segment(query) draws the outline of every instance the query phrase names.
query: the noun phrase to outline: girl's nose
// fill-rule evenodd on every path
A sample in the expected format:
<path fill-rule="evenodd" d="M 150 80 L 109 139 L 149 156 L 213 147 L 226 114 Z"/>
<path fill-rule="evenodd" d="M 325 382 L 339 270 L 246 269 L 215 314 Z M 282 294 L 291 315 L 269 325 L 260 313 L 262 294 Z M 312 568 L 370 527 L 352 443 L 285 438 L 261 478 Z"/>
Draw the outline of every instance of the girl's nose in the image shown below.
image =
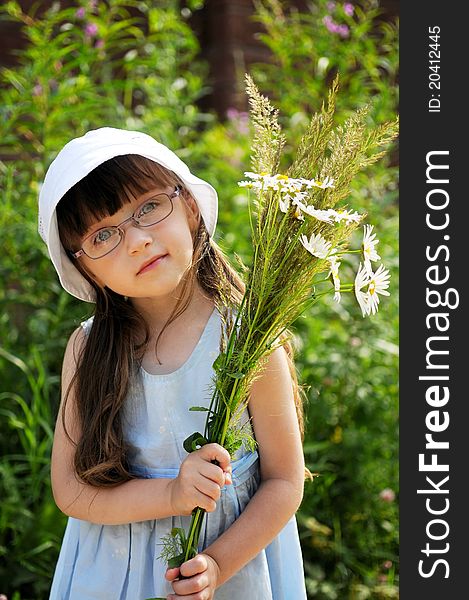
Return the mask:
<path fill-rule="evenodd" d="M 131 224 L 127 229 L 125 233 L 125 237 L 127 249 L 129 254 L 133 255 L 140 252 L 153 243 L 153 239 L 151 233 L 149 229 L 137 227 Z"/>

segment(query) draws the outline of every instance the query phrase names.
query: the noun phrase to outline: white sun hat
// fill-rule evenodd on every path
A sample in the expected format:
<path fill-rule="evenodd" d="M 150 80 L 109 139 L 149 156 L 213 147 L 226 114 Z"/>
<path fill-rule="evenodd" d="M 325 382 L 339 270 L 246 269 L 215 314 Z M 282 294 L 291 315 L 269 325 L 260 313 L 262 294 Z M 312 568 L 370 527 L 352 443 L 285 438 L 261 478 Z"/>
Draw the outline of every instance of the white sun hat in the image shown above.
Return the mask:
<path fill-rule="evenodd" d="M 150 159 L 172 171 L 179 177 L 196 201 L 209 234 L 213 236 L 216 226 L 218 210 L 218 198 L 215 189 L 205 181 L 192 174 L 187 166 L 175 153 L 145 133 L 108 127 L 103 127 L 89 132 L 82 136 L 72 140 L 65 145 L 51 164 L 47 172 L 39 194 L 39 233 L 46 244 L 52 261 L 64 289 L 74 296 L 88 302 L 95 302 L 95 292 L 87 280 L 83 277 L 67 254 L 60 241 L 56 213 L 57 204 L 66 193 L 70 189 L 94 169 L 106 161 L 117 156 L 132 154 Z"/>

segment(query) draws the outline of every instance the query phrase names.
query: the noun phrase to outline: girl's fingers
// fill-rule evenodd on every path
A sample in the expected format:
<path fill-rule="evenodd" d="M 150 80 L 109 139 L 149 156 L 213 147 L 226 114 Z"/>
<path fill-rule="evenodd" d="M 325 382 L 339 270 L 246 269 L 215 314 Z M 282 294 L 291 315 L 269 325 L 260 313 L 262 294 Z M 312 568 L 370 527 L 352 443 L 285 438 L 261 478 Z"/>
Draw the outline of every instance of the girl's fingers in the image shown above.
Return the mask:
<path fill-rule="evenodd" d="M 174 592 L 179 596 L 186 598 L 191 594 L 196 594 L 204 591 L 208 586 L 208 578 L 206 574 L 202 573 L 194 576 L 187 579 L 183 579 L 173 582 L 172 585 Z"/>
<path fill-rule="evenodd" d="M 209 462 L 216 461 L 221 469 L 224 471 L 226 471 L 230 465 L 231 459 L 230 455 L 227 450 L 218 444 L 210 443 L 205 445 L 198 451 L 203 458 Z"/>
<path fill-rule="evenodd" d="M 200 468 L 200 473 L 206 478 L 211 481 L 216 483 L 219 487 L 223 487 L 225 483 L 225 472 L 218 466 L 207 462 L 203 462 Z M 231 466 L 230 468 L 228 472 L 231 472 Z"/>
<path fill-rule="evenodd" d="M 185 562 L 181 565 L 180 570 L 181 574 L 185 577 L 191 577 L 199 573 L 206 571 L 208 567 L 208 562 L 206 557 L 202 554 L 197 554 L 195 557 Z"/>
<path fill-rule="evenodd" d="M 180 571 L 180 570 L 177 566 L 176 568 L 169 568 L 166 570 L 165 577 L 168 581 L 172 581 L 178 577 L 179 577 Z"/>
<path fill-rule="evenodd" d="M 207 478 L 203 478 L 196 483 L 195 487 L 202 493 L 217 501 L 220 497 L 221 493 L 221 489 L 220 485 Z"/>
<path fill-rule="evenodd" d="M 219 466 L 204 462 L 200 469 L 200 473 L 208 479 L 210 479 L 222 487 L 226 484 L 228 478 L 231 484 L 231 464 L 227 469 L 223 470 Z"/>
<path fill-rule="evenodd" d="M 196 488 L 197 492 L 194 496 L 195 505 L 193 508 L 199 507 L 203 509 L 207 512 L 212 512 L 216 510 L 216 501 Z"/>
<path fill-rule="evenodd" d="M 168 599 L 175 600 L 183 599 L 184 600 L 212 600 L 214 591 L 210 584 L 209 563 L 212 559 L 203 554 L 199 554 L 181 565 L 180 570 L 181 576 L 188 578 L 176 581 L 172 583 L 175 594 L 168 596 Z"/>

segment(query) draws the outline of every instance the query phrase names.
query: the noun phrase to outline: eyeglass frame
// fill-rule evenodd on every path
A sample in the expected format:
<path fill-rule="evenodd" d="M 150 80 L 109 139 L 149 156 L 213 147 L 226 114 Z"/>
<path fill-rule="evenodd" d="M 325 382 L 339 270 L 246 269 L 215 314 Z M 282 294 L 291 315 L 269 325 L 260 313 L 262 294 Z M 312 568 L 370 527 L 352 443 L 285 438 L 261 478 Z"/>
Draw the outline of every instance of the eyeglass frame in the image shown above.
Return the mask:
<path fill-rule="evenodd" d="M 118 225 L 114 226 L 102 227 L 91 233 L 82 240 L 82 244 L 88 239 L 97 234 L 102 229 L 116 229 L 119 233 L 120 238 L 118 244 L 104 254 L 98 257 L 92 257 L 88 255 L 82 247 L 77 252 L 70 251 L 69 254 L 71 258 L 77 259 L 84 255 L 93 260 L 98 260 L 106 256 L 115 250 L 121 243 L 125 236 L 125 232 L 121 227 L 130 221 L 133 221 L 133 226 L 140 228 L 145 228 L 154 226 L 168 218 L 174 210 L 173 199 L 180 196 L 183 190 L 182 186 L 176 184 L 174 191 L 170 194 L 164 192 L 160 192 L 148 198 L 139 205 L 132 214 L 132 215 L 123 221 Z M 140 210 L 140 208 L 152 199 L 165 194 L 169 200 L 171 205 L 171 211 L 164 217 L 148 225 L 140 225 L 134 215 Z"/>

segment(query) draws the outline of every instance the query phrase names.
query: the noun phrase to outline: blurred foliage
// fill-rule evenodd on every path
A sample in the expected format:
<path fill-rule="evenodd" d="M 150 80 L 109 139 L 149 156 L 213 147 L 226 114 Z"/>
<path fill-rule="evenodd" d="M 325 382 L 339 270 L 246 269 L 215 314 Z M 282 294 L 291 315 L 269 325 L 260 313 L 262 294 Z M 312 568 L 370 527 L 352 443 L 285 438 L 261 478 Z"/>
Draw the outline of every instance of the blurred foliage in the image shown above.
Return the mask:
<path fill-rule="evenodd" d="M 353 108 L 367 102 L 372 102 L 373 108 L 372 115 L 377 123 L 387 120 L 396 111 L 398 92 L 397 22 L 381 19 L 382 14 L 377 0 L 363 0 L 358 3 L 317 0 L 308 3 L 309 10 L 304 12 L 289 7 L 289 3 L 278 0 L 254 0 L 256 11 L 255 20 L 264 26 L 265 33 L 258 34 L 259 38 L 271 51 L 274 60 L 269 64 L 255 65 L 252 71 L 254 77 L 271 98 L 276 98 L 281 114 L 301 120 L 301 113 L 309 114 L 320 107 L 325 98 L 324 93 L 337 72 L 340 76 L 342 91 L 337 100 L 337 111 L 344 120 Z"/>
<path fill-rule="evenodd" d="M 18 54 L 19 66 L 0 71 L 0 153 L 17 159 L 0 162 L 2 253 L 0 260 L 0 451 L 0 591 L 12 600 L 46 599 L 66 520 L 52 502 L 48 466 L 54 422 L 58 406 L 61 362 L 66 342 L 73 328 L 90 314 L 92 307 L 73 298 L 62 290 L 37 231 L 37 195 L 45 170 L 62 144 L 92 128 L 104 125 L 141 129 L 173 148 L 197 175 L 210 181 L 219 192 L 220 206 L 217 240 L 229 255 L 250 263 L 250 245 L 245 194 L 236 184 L 249 169 L 250 134 L 247 114 L 230 108 L 223 123 L 198 109 L 197 102 L 206 92 L 207 66 L 198 59 L 198 44 L 187 22 L 191 11 L 202 7 L 203 1 L 165 3 L 110 0 L 103 2 L 81 2 L 65 10 L 57 3 L 42 13 L 23 14 L 17 2 L 6 2 L 1 7 L 0 18 L 21 21 L 30 45 Z M 385 489 L 398 490 L 398 230 L 396 150 L 390 149 L 389 155 L 355 179 L 348 206 L 366 213 L 380 240 L 377 250 L 391 273 L 391 296 L 382 300 L 378 315 L 364 320 L 352 294 L 344 294 L 340 305 L 327 298 L 294 325 L 299 377 L 307 394 L 305 450 L 307 465 L 320 475 L 305 486 L 305 496 L 298 517 L 309 597 L 324 600 L 398 598 L 398 503 Z M 265 26 L 260 39 L 272 52 L 272 61 L 250 69 L 259 88 L 279 108 L 282 126 L 293 149 L 311 114 L 321 106 L 335 72 L 341 73 L 337 116 L 341 121 L 353 110 L 371 101 L 371 118 L 377 123 L 392 119 L 397 112 L 397 23 L 380 19 L 379 2 L 365 0 L 358 4 L 314 0 L 303 14 L 273 0 L 257 0 L 255 18 Z M 239 86 L 243 86 L 244 73 L 239 73 Z"/>
<path fill-rule="evenodd" d="M 63 9 L 57 1 L 39 17 L 24 14 L 17 2 L 9 1 L 1 7 L 1 16 L 24 23 L 23 31 L 29 43 L 25 50 L 19 52 L 19 68 L 2 69 L 1 149 L 6 152 L 24 152 L 40 158 L 43 163 L 49 163 L 60 146 L 73 137 L 106 123 L 112 123 L 116 127 L 141 128 L 156 135 L 163 143 L 176 148 L 187 145 L 196 138 L 196 125 L 210 116 L 199 113 L 195 103 L 205 93 L 204 82 L 207 70 L 202 62 L 193 60 L 199 49 L 197 40 L 180 11 L 176 0 L 167 1 L 162 8 L 159 2 L 145 3 L 134 0 L 108 0 L 104 2 L 77 2 L 77 6 Z"/>

